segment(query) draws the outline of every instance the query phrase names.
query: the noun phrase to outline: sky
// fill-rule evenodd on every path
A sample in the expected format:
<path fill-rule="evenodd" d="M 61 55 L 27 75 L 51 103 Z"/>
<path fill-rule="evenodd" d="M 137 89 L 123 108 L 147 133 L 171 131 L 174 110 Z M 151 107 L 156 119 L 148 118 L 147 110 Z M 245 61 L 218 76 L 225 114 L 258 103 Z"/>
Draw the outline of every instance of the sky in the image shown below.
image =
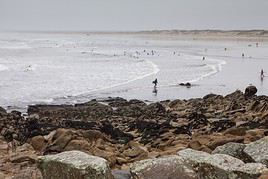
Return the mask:
<path fill-rule="evenodd" d="M 263 29 L 268 30 L 268 0 L 0 0 L 0 30 L 9 31 L 7 30 L 16 31 L 129 31 L 152 30 L 164 30 L 177 29 L 182 30 L 211 29 L 234 30 Z"/>

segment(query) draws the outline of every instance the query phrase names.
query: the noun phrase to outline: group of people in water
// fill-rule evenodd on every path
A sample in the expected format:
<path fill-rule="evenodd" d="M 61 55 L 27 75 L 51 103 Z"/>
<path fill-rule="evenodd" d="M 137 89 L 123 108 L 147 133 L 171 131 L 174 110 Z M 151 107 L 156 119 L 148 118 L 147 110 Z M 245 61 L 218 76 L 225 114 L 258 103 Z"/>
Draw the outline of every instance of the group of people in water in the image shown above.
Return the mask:
<path fill-rule="evenodd" d="M 157 78 L 153 81 L 151 82 L 154 84 L 154 88 L 153 93 L 157 94 L 157 86 L 158 82 Z M 260 75 L 261 80 L 262 82 L 265 76 L 264 74 L 265 74 L 264 70 L 262 69 L 261 68 Z M 242 55 L 243 59 L 245 56 L 245 55 L 243 52 Z M 205 60 L 206 59 L 204 55 L 202 59 L 203 60 Z M 256 43 L 256 47 L 260 46 L 258 45 L 260 44 Z M 177 54 L 175 53 L 177 52 L 173 52 L 173 55 Z M 227 48 L 224 48 L 225 51 L 227 51 Z M 208 50 L 206 49 L 205 49 L 206 51 Z"/>

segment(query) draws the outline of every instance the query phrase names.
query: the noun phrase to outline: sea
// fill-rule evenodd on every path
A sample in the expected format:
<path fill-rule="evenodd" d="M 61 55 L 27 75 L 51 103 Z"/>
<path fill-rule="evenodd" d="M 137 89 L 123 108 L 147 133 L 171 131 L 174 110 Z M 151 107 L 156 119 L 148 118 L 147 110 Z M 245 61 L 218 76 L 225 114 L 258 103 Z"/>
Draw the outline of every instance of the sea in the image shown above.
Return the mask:
<path fill-rule="evenodd" d="M 190 83 L 197 86 L 206 86 L 206 84 L 213 84 L 224 87 L 231 87 L 222 91 L 230 91 L 243 86 L 241 85 L 235 86 L 229 85 L 223 80 L 220 82 L 215 77 L 230 63 L 239 61 L 243 65 L 245 61 L 254 59 L 249 53 L 242 60 L 241 55 L 243 49 L 238 49 L 235 47 L 255 48 L 254 42 L 243 42 L 242 44 L 238 42 L 226 42 L 183 40 L 142 36 L 138 34 L 113 34 L 91 33 L 39 33 L 27 32 L 22 33 L 14 32 L 1 32 L 0 37 L 0 106 L 9 109 L 25 109 L 28 105 L 39 104 L 71 104 L 85 102 L 91 99 L 112 96 L 122 96 L 128 98 L 137 98 L 154 101 L 180 97 L 180 91 L 176 89 L 171 92 L 164 89 L 177 87 L 180 88 L 180 83 Z M 156 77 L 159 82 L 158 86 L 159 93 L 157 97 L 156 91 L 152 92 L 153 85 L 152 82 Z M 184 95 L 181 97 L 199 97 L 198 88 L 192 92 L 187 92 L 195 95 Z M 208 85 L 207 90 L 201 90 L 200 96 L 210 92 L 216 92 Z M 262 48 L 261 56 L 255 57 L 263 61 L 267 56 Z M 233 77 L 227 73 L 225 80 Z M 213 79 L 214 83 L 205 81 L 209 79 Z M 248 80 L 245 84 L 249 84 Z"/>

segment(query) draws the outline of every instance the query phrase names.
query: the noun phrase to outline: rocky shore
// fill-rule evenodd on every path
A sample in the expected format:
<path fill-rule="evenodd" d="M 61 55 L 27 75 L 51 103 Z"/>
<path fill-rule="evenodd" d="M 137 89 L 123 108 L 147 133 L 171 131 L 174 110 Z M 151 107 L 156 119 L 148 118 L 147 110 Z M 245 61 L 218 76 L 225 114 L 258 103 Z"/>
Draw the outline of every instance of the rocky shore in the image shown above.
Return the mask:
<path fill-rule="evenodd" d="M 1 107 L 0 112 L 0 178 L 42 178 L 41 170 L 44 176 L 44 165 L 39 165 L 49 157 L 67 151 L 80 151 L 84 153 L 77 156 L 87 155 L 104 159 L 107 171 L 113 173 L 113 177 L 106 172 L 106 178 L 177 178 L 181 176 L 185 178 L 265 178 L 268 164 L 268 104 L 268 96 L 256 96 L 257 89 L 253 86 L 248 86 L 244 92 L 236 91 L 226 96 L 210 94 L 200 98 L 185 100 L 164 101 L 148 104 L 142 101 L 136 100 L 128 101 L 122 98 L 110 98 L 103 100 L 93 100 L 86 103 L 73 105 L 36 105 L 28 107 L 28 115 L 24 116 L 18 111 L 7 112 Z M 98 174 L 96 178 L 103 178 Z M 80 170 L 74 170 L 76 174 Z M 159 173 L 160 169 L 164 171 Z"/>

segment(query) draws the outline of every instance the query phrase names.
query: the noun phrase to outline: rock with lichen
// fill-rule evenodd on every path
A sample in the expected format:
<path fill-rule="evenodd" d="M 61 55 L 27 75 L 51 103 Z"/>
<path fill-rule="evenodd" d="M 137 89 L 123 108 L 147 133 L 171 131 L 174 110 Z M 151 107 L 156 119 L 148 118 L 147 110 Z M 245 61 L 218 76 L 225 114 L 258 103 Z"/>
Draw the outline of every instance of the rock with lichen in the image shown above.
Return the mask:
<path fill-rule="evenodd" d="M 248 155 L 244 152 L 245 147 L 246 149 L 246 144 L 236 143 L 231 142 L 226 144 L 219 146 L 211 153 L 214 154 L 224 154 L 229 155 L 231 156 L 239 159 L 246 163 L 254 162 L 254 160 Z"/>
<path fill-rule="evenodd" d="M 252 158 L 253 158 L 254 161 L 257 162 L 264 164 L 267 166 L 268 166 L 268 136 L 256 141 L 249 144 L 245 147 L 244 152 Z"/>
<path fill-rule="evenodd" d="M 54 155 L 49 155 L 40 157 L 39 160 L 38 167 L 41 171 L 42 175 L 44 179 L 49 179 L 53 178 L 62 179 L 113 179 L 110 169 L 106 160 L 102 158 L 89 155 L 83 152 L 77 151 L 68 151 L 64 152 Z"/>
<path fill-rule="evenodd" d="M 190 149 L 186 149 L 178 152 L 178 155 L 183 158 L 186 164 L 190 165 L 197 174 L 198 178 L 207 179 L 213 179 L 217 178 L 226 179 L 256 179 L 268 170 L 265 165 L 258 163 L 246 163 L 246 164 L 242 161 L 238 159 L 228 155 L 222 154 L 216 154 L 212 155 L 207 153 Z"/>
<path fill-rule="evenodd" d="M 172 156 L 160 157 L 162 158 L 149 159 L 140 161 L 133 163 L 130 167 L 130 171 L 134 179 L 161 179 L 165 178 L 172 179 L 176 179 L 180 178 L 187 179 L 193 179 L 197 178 L 197 176 L 195 172 L 189 167 L 185 164 L 181 157 L 180 157 L 176 155 L 170 155 Z"/>

